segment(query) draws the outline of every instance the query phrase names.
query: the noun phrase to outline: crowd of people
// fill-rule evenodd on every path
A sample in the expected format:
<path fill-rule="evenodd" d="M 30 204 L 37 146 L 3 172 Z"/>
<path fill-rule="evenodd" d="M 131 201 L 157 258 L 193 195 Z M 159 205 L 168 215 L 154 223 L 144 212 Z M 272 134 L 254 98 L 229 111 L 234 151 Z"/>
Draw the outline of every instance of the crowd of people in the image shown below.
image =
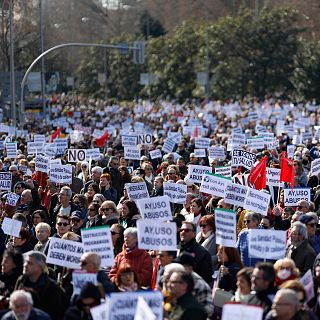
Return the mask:
<path fill-rule="evenodd" d="M 320 230 L 319 226 L 320 198 L 320 172 L 314 171 L 312 162 L 320 158 L 319 149 L 320 108 L 313 104 L 296 104 L 271 98 L 264 101 L 224 102 L 188 102 L 181 104 L 164 101 L 153 102 L 141 101 L 131 104 L 109 104 L 105 101 L 80 99 L 72 96 L 62 95 L 53 97 L 50 103 L 50 121 L 30 120 L 22 127 L 2 132 L 3 147 L 1 151 L 0 173 L 11 173 L 10 190 L 2 188 L 0 208 L 2 224 L 5 218 L 21 221 L 19 236 L 12 236 L 0 228 L 0 254 L 2 259 L 0 277 L 1 319 L 25 320 L 30 319 L 93 319 L 89 310 L 106 302 L 111 293 L 160 291 L 163 296 L 163 318 L 168 320 L 221 319 L 224 304 L 231 302 L 262 307 L 263 319 L 289 320 L 294 319 L 317 319 L 320 315 Z M 223 197 L 201 192 L 201 184 L 190 178 L 189 166 L 207 166 L 213 170 L 232 164 L 232 150 L 236 148 L 255 154 L 255 161 L 250 170 L 244 166 L 231 166 L 230 177 L 236 183 L 255 188 L 250 182 L 250 172 L 264 159 L 268 168 L 281 168 L 282 157 L 290 159 L 289 148 L 292 144 L 294 149 L 291 158 L 294 176 L 292 185 L 264 186 L 263 192 L 272 195 L 267 212 L 263 214 L 231 204 Z M 139 249 L 138 222 L 143 218 L 136 200 L 131 198 L 125 186 L 134 183 L 145 183 L 150 198 L 164 196 L 166 183 L 185 185 L 187 189 L 183 203 L 171 202 L 172 220 L 177 226 L 177 247 L 173 251 Z M 71 269 L 46 262 L 51 240 L 55 238 L 81 242 L 81 229 L 109 226 L 115 259 L 112 266 L 106 267 L 101 266 L 101 256 L 95 252 L 85 252 L 81 257 L 78 270 L 97 274 L 97 283 L 84 283 L 79 293 L 75 293 Z M 62 165 L 68 164 L 68 150 L 99 148 L 100 158 L 73 162 L 72 183 L 57 183 L 50 180 L 50 172 L 37 171 L 37 155 L 48 157 L 44 149 L 31 154 L 28 145 L 35 135 L 45 135 L 47 145 L 54 144 L 55 139 L 68 138 L 68 146 L 50 158 L 59 160 Z M 286 250 L 282 258 L 274 260 L 250 256 L 249 234 L 254 230 L 281 230 L 286 232 Z M 236 215 L 236 246 L 230 247 L 217 243 L 216 209 L 233 210 Z M 140 152 L 139 159 L 127 159 L 122 137 L 152 134 L 151 144 L 136 143 Z M 309 189 L 310 199 L 302 199 L 293 204 L 286 203 L 285 189 Z M 249 144 L 247 138 L 260 137 L 262 133 L 274 139 L 257 148 Z M 16 158 L 9 158 L 6 149 L 7 138 L 18 144 Z M 224 148 L 223 156 L 210 159 L 208 149 L 216 146 Z M 209 146 L 199 147 L 198 138 L 209 138 Z M 245 135 L 246 140 L 238 145 L 233 138 L 238 134 Z M 4 119 L 0 131 L 9 128 L 9 120 Z M 169 139 L 174 142 L 171 151 L 164 147 Z M 154 158 L 151 153 L 158 149 L 162 156 Z M 11 202 L 12 194 L 17 195 L 15 203 Z M 204 157 L 197 149 L 205 149 Z M 303 281 L 308 276 L 310 282 Z"/>

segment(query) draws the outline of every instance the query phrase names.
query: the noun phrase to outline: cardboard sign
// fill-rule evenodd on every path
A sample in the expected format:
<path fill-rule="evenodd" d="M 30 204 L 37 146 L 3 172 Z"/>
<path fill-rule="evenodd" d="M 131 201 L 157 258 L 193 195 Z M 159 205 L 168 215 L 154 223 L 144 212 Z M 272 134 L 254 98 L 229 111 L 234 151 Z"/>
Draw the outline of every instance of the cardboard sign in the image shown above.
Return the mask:
<path fill-rule="evenodd" d="M 72 269 L 80 269 L 80 258 L 84 252 L 83 248 L 83 244 L 80 242 L 73 241 L 52 237 L 49 244 L 49 249 L 46 260 L 47 264 L 52 264 Z"/>
<path fill-rule="evenodd" d="M 6 190 L 10 191 L 11 189 L 12 180 L 12 176 L 11 172 L 0 172 L 0 190 Z"/>
<path fill-rule="evenodd" d="M 205 158 L 206 156 L 206 150 L 204 149 L 195 149 L 194 151 L 195 157 L 200 158 Z"/>
<path fill-rule="evenodd" d="M 187 178 L 190 182 L 195 183 L 201 183 L 203 175 L 207 172 L 212 172 L 212 167 L 207 166 L 193 165 L 188 165 L 188 173 Z"/>
<path fill-rule="evenodd" d="M 136 311 L 139 296 L 143 297 L 151 309 L 157 320 L 163 320 L 163 306 L 162 308 L 163 300 L 163 296 L 161 292 L 157 291 L 141 291 L 139 292 L 131 292 L 111 293 L 109 301 L 109 316 L 105 319 L 111 320 L 130 319 L 130 320 L 134 319 Z"/>
<path fill-rule="evenodd" d="M 231 170 L 231 166 L 223 166 L 221 167 L 215 167 L 215 174 L 220 175 L 227 178 L 231 178 L 232 175 Z"/>
<path fill-rule="evenodd" d="M 94 148 L 90 149 L 86 149 L 86 161 L 90 161 L 90 159 L 93 160 L 99 160 L 100 158 L 100 152 L 99 148 Z"/>
<path fill-rule="evenodd" d="M 112 266 L 114 263 L 114 256 L 112 240 L 110 230 L 110 228 L 106 226 L 97 227 L 87 228 L 81 229 L 81 237 L 85 253 L 86 252 L 94 252 L 98 254 L 101 258 L 101 266 L 103 267 Z"/>
<path fill-rule="evenodd" d="M 187 186 L 187 185 L 172 183 L 168 182 L 164 182 L 163 185 L 164 191 L 164 195 L 168 196 L 169 197 L 169 201 L 173 203 L 183 204 L 186 202 Z"/>
<path fill-rule="evenodd" d="M 294 155 L 294 150 L 295 146 L 293 145 L 287 145 L 287 156 L 289 159 L 293 159 Z"/>
<path fill-rule="evenodd" d="M 309 302 L 315 295 L 314 289 L 314 285 L 313 276 L 311 271 L 310 269 L 300 278 L 300 282 L 304 287 L 306 291 L 307 295 L 306 303 L 307 302 Z"/>
<path fill-rule="evenodd" d="M 233 133 L 231 138 L 230 141 L 230 142 L 233 147 L 233 148 L 241 146 L 245 144 L 245 140 L 246 138 L 245 134 Z"/>
<path fill-rule="evenodd" d="M 121 136 L 122 140 L 122 145 L 123 147 L 127 146 L 129 147 L 136 146 L 138 144 L 137 141 L 138 138 L 137 135 L 123 135 Z"/>
<path fill-rule="evenodd" d="M 109 320 L 109 312 L 110 314 L 109 305 L 109 300 L 106 300 L 105 303 L 101 303 L 101 304 L 92 308 L 90 308 L 90 312 L 91 314 L 92 320 Z"/>
<path fill-rule="evenodd" d="M 153 141 L 152 142 L 153 138 L 152 140 L 152 134 L 148 133 L 146 134 L 139 134 L 138 139 L 138 143 L 136 144 L 151 145 L 152 145 Z"/>
<path fill-rule="evenodd" d="M 171 153 L 173 150 L 175 146 L 175 141 L 169 138 L 167 138 L 164 143 L 162 149 L 163 152 L 167 153 Z"/>
<path fill-rule="evenodd" d="M 68 162 L 73 163 L 79 162 L 86 161 L 86 150 L 84 149 L 68 149 Z"/>
<path fill-rule="evenodd" d="M 255 137 L 249 138 L 247 140 L 247 144 L 250 149 L 264 149 L 265 144 L 265 140 L 264 137 L 261 137 L 257 136 L 259 137 Z"/>
<path fill-rule="evenodd" d="M 232 166 L 235 167 L 242 166 L 248 169 L 251 169 L 256 159 L 256 155 L 252 153 L 239 149 L 234 149 L 232 152 Z"/>
<path fill-rule="evenodd" d="M 222 176 L 217 175 L 208 173 L 205 173 L 202 179 L 200 188 L 200 192 L 206 193 L 209 194 L 220 197 L 224 197 L 225 195 L 225 190 L 228 184 L 231 183 L 231 179 L 226 178 Z"/>
<path fill-rule="evenodd" d="M 310 173 L 311 171 L 311 176 L 317 176 L 320 172 L 320 158 L 316 159 L 311 162 L 311 168 Z"/>
<path fill-rule="evenodd" d="M 172 219 L 172 214 L 168 196 L 164 195 L 165 196 L 151 197 L 153 198 L 140 199 L 137 201 L 137 205 L 139 209 L 141 216 L 142 214 L 143 219 L 157 221 L 167 221 Z"/>
<path fill-rule="evenodd" d="M 297 206 L 297 205 L 300 200 L 304 200 L 309 202 L 311 197 L 310 190 L 310 188 L 295 188 L 293 189 L 284 189 L 284 206 Z"/>
<path fill-rule="evenodd" d="M 32 155 L 40 153 L 43 153 L 45 143 L 43 142 L 27 142 L 27 147 L 28 155 Z"/>
<path fill-rule="evenodd" d="M 20 198 L 20 196 L 14 193 L 10 192 L 9 192 L 6 197 L 6 201 L 5 203 L 11 206 L 16 206 L 17 203 Z"/>
<path fill-rule="evenodd" d="M 195 148 L 204 149 L 206 149 L 210 147 L 210 143 L 211 139 L 207 138 L 195 138 Z"/>
<path fill-rule="evenodd" d="M 224 160 L 226 156 L 225 153 L 225 148 L 221 146 L 216 146 L 218 147 L 212 147 L 208 148 L 208 158 L 211 160 L 217 159 Z"/>
<path fill-rule="evenodd" d="M 182 137 L 181 133 L 179 132 L 168 132 L 168 138 L 169 138 L 174 141 L 174 142 L 178 144 L 181 141 Z"/>
<path fill-rule="evenodd" d="M 64 184 L 71 184 L 72 182 L 72 166 L 70 165 L 64 165 L 52 164 L 51 163 L 50 168 L 49 180 L 52 182 Z"/>
<path fill-rule="evenodd" d="M 154 149 L 156 150 L 151 150 L 149 151 L 150 157 L 152 160 L 155 159 L 160 158 L 160 159 L 162 158 L 162 154 L 160 150 L 158 149 Z"/>
<path fill-rule="evenodd" d="M 246 196 L 247 192 L 247 187 L 243 185 L 233 183 L 226 185 L 224 200 L 226 203 L 231 204 L 237 206 L 242 206 L 245 201 Z"/>
<path fill-rule="evenodd" d="M 11 219 L 7 217 L 4 217 L 2 224 L 2 226 L 1 226 L 4 233 L 5 234 L 16 237 L 20 237 L 20 231 L 22 226 L 22 222 L 18 220 Z"/>
<path fill-rule="evenodd" d="M 5 145 L 6 149 L 7 157 L 11 159 L 16 159 L 17 155 L 17 143 L 13 142 L 9 142 L 11 143 L 6 143 Z"/>
<path fill-rule="evenodd" d="M 44 134 L 35 134 L 33 137 L 34 142 L 36 142 L 45 143 L 46 139 Z"/>
<path fill-rule="evenodd" d="M 35 170 L 41 172 L 48 173 L 49 167 L 49 161 L 48 157 L 46 157 L 42 155 L 37 155 L 35 159 Z"/>
<path fill-rule="evenodd" d="M 68 149 L 68 139 L 64 138 L 56 138 L 53 143 L 56 148 L 57 149 L 56 154 L 61 155 L 65 152 L 66 149 Z"/>
<path fill-rule="evenodd" d="M 144 297 L 139 296 L 138 299 L 135 316 L 134 315 L 134 320 L 144 320 L 146 319 L 151 320 L 156 320 L 156 317 L 147 303 L 143 298 Z"/>
<path fill-rule="evenodd" d="M 52 144 L 46 144 L 45 147 L 45 156 L 49 157 L 50 158 L 54 158 L 57 153 L 57 146 L 56 146 Z"/>
<path fill-rule="evenodd" d="M 282 188 L 283 184 L 284 183 L 280 183 L 280 175 L 281 169 L 273 168 L 266 167 L 266 180 L 267 178 L 266 184 L 269 186 L 273 186 L 277 187 L 281 186 Z"/>
<path fill-rule="evenodd" d="M 218 208 L 216 208 L 215 211 L 216 236 L 216 243 L 227 247 L 236 247 L 237 240 L 236 227 L 237 223 L 236 218 L 236 213 L 235 211 Z"/>
<path fill-rule="evenodd" d="M 154 221 L 147 219 L 137 221 L 138 235 L 138 248 L 142 249 L 151 250 L 166 250 L 173 251 L 177 250 L 177 227 L 175 222 L 162 222 Z"/>
<path fill-rule="evenodd" d="M 90 273 L 80 270 L 75 270 L 72 272 L 72 276 L 73 294 L 79 295 L 81 290 L 85 283 L 89 282 L 94 284 L 95 286 L 97 283 L 97 273 Z"/>
<path fill-rule="evenodd" d="M 149 198 L 149 195 L 146 184 L 145 182 L 141 182 L 137 183 L 127 183 L 125 186 L 126 189 L 130 200 L 132 200 L 136 201 L 143 198 Z"/>
<path fill-rule="evenodd" d="M 141 150 L 139 149 L 135 146 L 129 146 L 131 147 L 125 146 L 124 149 L 124 158 L 127 159 L 136 160 L 140 160 L 141 154 Z"/>
<path fill-rule="evenodd" d="M 263 308 L 258 306 L 248 305 L 236 303 L 230 304 L 232 303 L 225 303 L 223 306 L 222 315 L 222 319 L 220 320 L 236 320 L 234 319 L 241 320 L 262 320 L 263 318 Z"/>
<path fill-rule="evenodd" d="M 275 230 L 255 229 L 249 229 L 249 257 L 256 258 L 262 258 L 267 259 L 276 260 L 284 258 L 286 251 L 286 231 Z"/>
<path fill-rule="evenodd" d="M 252 188 L 248 188 L 246 196 L 245 203 L 243 204 L 243 208 L 249 210 L 253 211 L 262 215 L 267 215 L 267 213 L 269 206 L 271 195 L 263 192 Z"/>

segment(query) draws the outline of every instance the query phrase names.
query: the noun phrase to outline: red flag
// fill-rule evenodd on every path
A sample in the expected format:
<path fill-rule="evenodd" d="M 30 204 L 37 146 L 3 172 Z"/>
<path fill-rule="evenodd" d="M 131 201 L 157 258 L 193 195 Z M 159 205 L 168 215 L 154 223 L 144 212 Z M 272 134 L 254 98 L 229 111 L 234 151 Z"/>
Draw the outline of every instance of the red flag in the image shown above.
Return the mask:
<path fill-rule="evenodd" d="M 281 182 L 287 182 L 290 186 L 292 189 L 294 186 L 294 160 L 289 160 L 291 159 L 286 158 L 286 152 L 282 152 L 281 164 L 280 181 Z"/>
<path fill-rule="evenodd" d="M 58 127 L 56 132 L 52 135 L 51 134 L 50 143 L 51 143 L 57 138 L 59 137 L 60 138 L 61 129 L 62 128 Z"/>
<path fill-rule="evenodd" d="M 96 143 L 97 147 L 104 147 L 106 143 L 106 142 L 108 139 L 108 131 L 106 131 L 103 136 L 100 136 L 102 137 L 96 139 Z"/>
<path fill-rule="evenodd" d="M 197 125 L 194 132 L 194 138 L 198 137 L 199 130 Z"/>
<path fill-rule="evenodd" d="M 267 156 L 264 156 L 260 161 L 252 170 L 248 178 L 249 181 L 251 185 L 255 187 L 255 189 L 260 190 L 265 188 L 266 186 L 266 170 Z"/>

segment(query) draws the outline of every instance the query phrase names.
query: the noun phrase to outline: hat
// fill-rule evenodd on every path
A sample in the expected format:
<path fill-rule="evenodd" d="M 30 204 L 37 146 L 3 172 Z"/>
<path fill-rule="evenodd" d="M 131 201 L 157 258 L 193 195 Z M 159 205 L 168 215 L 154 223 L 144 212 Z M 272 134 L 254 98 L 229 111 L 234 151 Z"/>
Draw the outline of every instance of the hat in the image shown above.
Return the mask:
<path fill-rule="evenodd" d="M 314 217 L 304 214 L 302 216 L 301 214 L 299 221 L 304 224 L 307 225 L 310 221 L 314 220 Z"/>
<path fill-rule="evenodd" d="M 82 211 L 78 210 L 74 211 L 73 211 L 71 215 L 71 219 L 73 218 L 77 218 L 83 220 L 85 219 L 85 215 Z"/>
<path fill-rule="evenodd" d="M 28 184 L 26 182 L 22 181 L 18 181 L 14 186 L 14 189 L 19 186 L 25 189 L 29 189 L 30 188 Z"/>
<path fill-rule="evenodd" d="M 176 258 L 172 261 L 180 264 L 194 267 L 195 263 L 195 258 L 191 253 L 187 252 L 183 252 Z"/>
<path fill-rule="evenodd" d="M 12 170 L 18 170 L 18 167 L 16 165 L 12 165 L 9 167 L 9 171 Z"/>

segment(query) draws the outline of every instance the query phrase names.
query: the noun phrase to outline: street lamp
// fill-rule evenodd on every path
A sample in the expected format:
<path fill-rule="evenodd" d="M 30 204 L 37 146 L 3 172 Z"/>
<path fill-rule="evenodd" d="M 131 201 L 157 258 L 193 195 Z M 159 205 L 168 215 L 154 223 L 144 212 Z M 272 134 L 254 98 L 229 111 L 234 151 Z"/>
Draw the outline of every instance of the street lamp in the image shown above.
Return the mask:
<path fill-rule="evenodd" d="M 42 58 L 41 61 L 41 91 L 42 105 L 44 120 L 46 124 L 46 108 L 45 89 L 45 75 L 44 58 Z M 39 0 L 39 25 L 40 31 L 39 29 L 40 37 L 40 53 L 41 55 L 44 51 L 44 41 L 43 22 L 43 15 L 42 4 L 42 0 Z"/>
<path fill-rule="evenodd" d="M 14 63 L 14 39 L 13 18 L 13 0 L 10 0 L 9 5 L 9 18 L 10 38 L 10 76 L 11 96 L 11 115 L 13 126 L 17 125 L 16 124 L 16 112 L 15 81 L 15 73 L 14 68 L 15 70 Z"/>

